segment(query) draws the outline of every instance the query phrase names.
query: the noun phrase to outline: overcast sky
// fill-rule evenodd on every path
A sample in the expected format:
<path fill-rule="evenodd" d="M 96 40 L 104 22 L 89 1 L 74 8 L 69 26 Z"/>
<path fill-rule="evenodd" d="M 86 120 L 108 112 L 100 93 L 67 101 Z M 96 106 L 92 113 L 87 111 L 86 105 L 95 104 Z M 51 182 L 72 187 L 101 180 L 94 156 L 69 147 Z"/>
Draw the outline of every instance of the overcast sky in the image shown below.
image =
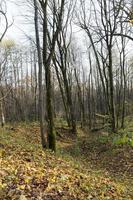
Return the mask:
<path fill-rule="evenodd" d="M 33 14 L 29 13 L 31 12 L 31 8 L 29 8 L 26 6 L 22 5 L 22 2 L 25 1 L 27 5 L 27 1 L 25 0 L 6 0 L 7 8 L 7 14 L 9 23 L 12 23 L 13 21 L 13 24 L 8 31 L 6 35 L 6 38 L 12 39 L 16 41 L 18 43 L 26 44 L 27 42 L 27 40 L 26 35 L 30 36 L 34 36 L 34 27 L 32 23 L 33 23 L 33 17 L 31 21 L 28 17 L 28 23 L 27 21 L 26 23 L 27 19 L 25 19 L 24 15 L 28 15 L 32 16 Z M 76 35 L 78 43 L 80 43 L 81 42 L 83 44 L 81 41 L 83 41 L 83 32 L 79 31 Z M 133 48 L 132 49 L 133 42 L 130 41 L 128 45 L 128 50 L 132 52 Z M 80 45 L 81 51 L 84 51 L 86 48 L 83 47 L 81 48 L 82 45 Z M 19 5 L 16 5 L 16 3 L 19 4 Z M 19 3 L 20 1 L 20 4 Z"/>
<path fill-rule="evenodd" d="M 15 40 L 17 42 L 22 42 L 22 43 L 26 41 L 26 37 L 25 34 L 30 35 L 30 34 L 32 35 L 34 31 L 34 27 L 33 27 L 31 22 L 29 21 L 26 25 L 25 21 L 26 21 L 24 17 L 25 14 L 29 14 L 28 9 L 28 8 L 23 5 L 16 5 L 14 2 L 10 0 L 6 0 L 7 6 L 7 14 L 9 23 L 12 23 L 13 21 L 13 24 L 9 29 L 6 35 L 6 38 L 9 38 Z M 16 2 L 17 4 L 17 1 Z"/>

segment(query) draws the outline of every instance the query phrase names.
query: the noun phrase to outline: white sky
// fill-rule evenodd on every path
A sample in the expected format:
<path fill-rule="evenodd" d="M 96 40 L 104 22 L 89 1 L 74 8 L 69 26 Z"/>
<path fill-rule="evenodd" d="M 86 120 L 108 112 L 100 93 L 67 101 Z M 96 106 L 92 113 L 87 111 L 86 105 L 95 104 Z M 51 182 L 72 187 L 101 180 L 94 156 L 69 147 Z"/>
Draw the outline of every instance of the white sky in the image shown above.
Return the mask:
<path fill-rule="evenodd" d="M 33 36 L 34 34 L 34 27 L 32 23 L 29 18 L 29 22 L 27 24 L 24 15 L 31 15 L 31 14 L 29 10 L 31 9 L 26 6 L 22 5 L 22 3 L 23 1 L 28 2 L 25 0 L 6 0 L 7 8 L 7 14 L 9 22 L 10 23 L 14 22 L 13 23 L 13 24 L 8 31 L 6 35 L 6 37 L 14 40 L 18 43 L 26 44 L 27 43 L 27 39 L 25 35 L 25 34 L 29 36 Z M 84 44 L 82 43 L 83 37 L 83 31 L 82 33 L 81 31 L 77 33 L 76 36 L 78 43 L 79 45 L 79 43 Z M 131 53 L 133 49 L 133 42 L 131 41 L 129 41 L 128 48 L 129 52 Z M 80 46 L 82 50 L 80 51 L 84 51 L 84 48 L 81 44 Z M 15 5 L 18 4 L 20 5 Z M 21 3 L 18 3 L 19 2 Z"/>
<path fill-rule="evenodd" d="M 17 42 L 23 43 L 26 42 L 26 38 L 25 34 L 28 35 L 32 34 L 34 32 L 34 28 L 31 24 L 31 22 L 30 22 L 26 24 L 25 21 L 24 15 L 28 13 L 28 8 L 27 8 L 23 5 L 16 5 L 14 2 L 16 1 L 6 0 L 7 8 L 7 14 L 9 23 L 12 23 L 13 21 L 13 24 L 9 29 L 6 35 L 6 37 L 14 40 Z"/>

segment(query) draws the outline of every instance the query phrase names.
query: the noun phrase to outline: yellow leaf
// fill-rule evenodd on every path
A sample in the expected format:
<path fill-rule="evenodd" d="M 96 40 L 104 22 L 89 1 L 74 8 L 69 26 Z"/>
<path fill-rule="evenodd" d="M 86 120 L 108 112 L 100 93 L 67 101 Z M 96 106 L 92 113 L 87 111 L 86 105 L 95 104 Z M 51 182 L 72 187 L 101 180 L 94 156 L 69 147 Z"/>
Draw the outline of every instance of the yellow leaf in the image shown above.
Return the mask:
<path fill-rule="evenodd" d="M 26 200 L 28 199 L 24 196 L 26 195 L 21 195 L 19 199 L 20 200 Z"/>
<path fill-rule="evenodd" d="M 20 185 L 19 184 L 18 189 L 23 190 L 25 189 L 25 185 Z"/>

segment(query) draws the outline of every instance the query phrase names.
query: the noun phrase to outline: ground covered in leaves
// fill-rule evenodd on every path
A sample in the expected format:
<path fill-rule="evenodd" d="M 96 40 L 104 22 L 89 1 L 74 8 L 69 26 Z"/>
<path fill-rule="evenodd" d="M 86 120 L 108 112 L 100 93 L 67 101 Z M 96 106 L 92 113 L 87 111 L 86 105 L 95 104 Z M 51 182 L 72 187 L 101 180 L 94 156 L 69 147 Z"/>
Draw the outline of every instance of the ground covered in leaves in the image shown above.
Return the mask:
<path fill-rule="evenodd" d="M 10 126 L 0 130 L 0 200 L 33 200 L 31 199 L 40 200 L 90 200 L 88 199 L 97 200 L 114 200 L 129 200 L 133 199 L 132 183 L 132 147 L 125 146 L 124 152 L 121 147 L 113 148 L 111 144 L 106 141 L 95 140 L 96 138 L 85 134 L 79 130 L 79 135 L 77 139 L 72 137 L 66 137 L 67 131 L 61 128 L 58 128 L 58 144 L 57 154 L 55 155 L 47 150 L 43 151 L 40 146 L 39 127 L 35 122 L 31 124 L 25 124 L 17 125 L 11 129 Z M 107 148 L 110 144 L 111 148 Z M 117 167 L 112 165 L 118 165 Z M 65 136 L 63 134 L 65 131 Z"/>

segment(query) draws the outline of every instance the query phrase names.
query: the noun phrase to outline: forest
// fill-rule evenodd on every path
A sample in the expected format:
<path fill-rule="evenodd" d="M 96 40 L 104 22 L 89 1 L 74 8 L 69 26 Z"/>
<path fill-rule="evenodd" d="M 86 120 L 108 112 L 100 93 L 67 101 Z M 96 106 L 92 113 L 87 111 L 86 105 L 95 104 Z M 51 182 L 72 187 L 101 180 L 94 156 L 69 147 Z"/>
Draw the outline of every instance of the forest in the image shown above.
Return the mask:
<path fill-rule="evenodd" d="M 17 0 L 0 0 L 0 200 L 133 200 L 133 47 L 133 0 Z"/>

